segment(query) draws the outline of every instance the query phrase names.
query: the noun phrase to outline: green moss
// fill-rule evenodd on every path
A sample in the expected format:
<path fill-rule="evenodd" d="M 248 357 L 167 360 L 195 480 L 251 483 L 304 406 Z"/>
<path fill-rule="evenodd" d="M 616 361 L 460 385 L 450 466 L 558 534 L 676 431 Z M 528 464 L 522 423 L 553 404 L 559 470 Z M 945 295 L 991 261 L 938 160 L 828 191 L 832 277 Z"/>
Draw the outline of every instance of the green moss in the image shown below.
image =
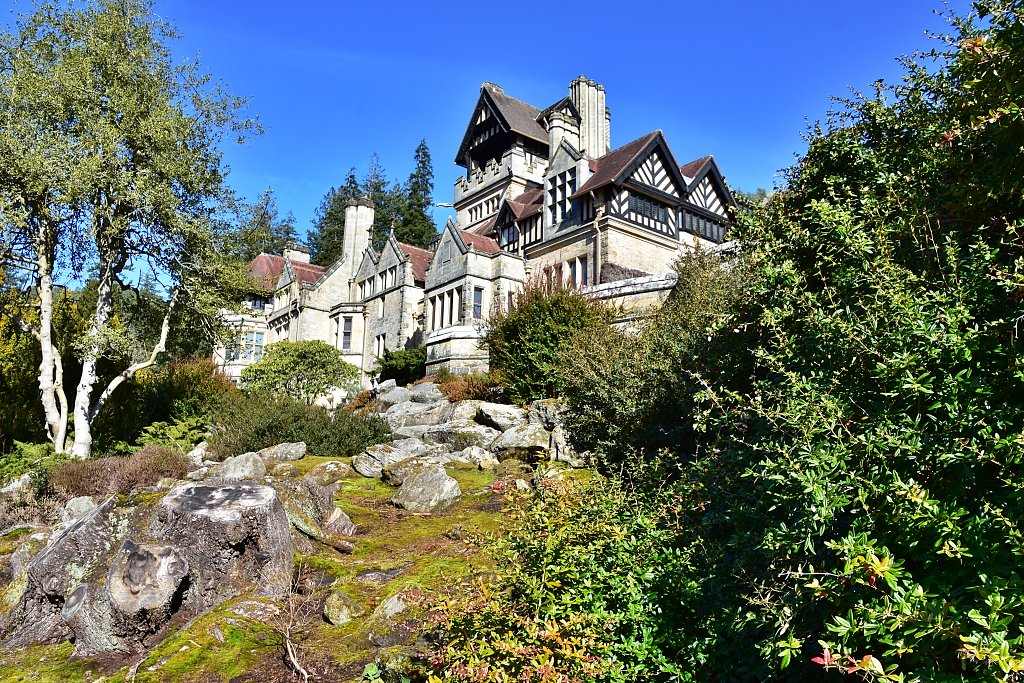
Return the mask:
<path fill-rule="evenodd" d="M 101 675 L 99 665 L 86 659 L 70 660 L 73 646 L 70 642 L 57 645 L 37 646 L 21 650 L 5 651 L 0 657 L 0 681 L 7 683 L 18 683 L 23 681 L 37 683 L 68 683 L 96 678 Z M 86 672 L 92 672 L 91 677 Z"/>
<path fill-rule="evenodd" d="M 187 629 L 174 633 L 157 646 L 139 665 L 135 679 L 136 683 L 186 683 L 192 681 L 212 681 L 211 675 L 215 674 L 224 682 L 253 669 L 259 661 L 277 646 L 277 640 L 273 637 L 269 626 L 240 617 L 222 606 L 191 623 Z M 123 670 L 110 679 L 111 683 L 122 683 L 126 672 Z M 220 642 L 212 633 L 218 628 L 225 642 Z"/>
<path fill-rule="evenodd" d="M 32 533 L 32 529 L 28 527 L 20 527 L 12 530 L 0 537 L 0 555 L 5 555 L 13 553 L 22 543 L 26 537 Z"/>

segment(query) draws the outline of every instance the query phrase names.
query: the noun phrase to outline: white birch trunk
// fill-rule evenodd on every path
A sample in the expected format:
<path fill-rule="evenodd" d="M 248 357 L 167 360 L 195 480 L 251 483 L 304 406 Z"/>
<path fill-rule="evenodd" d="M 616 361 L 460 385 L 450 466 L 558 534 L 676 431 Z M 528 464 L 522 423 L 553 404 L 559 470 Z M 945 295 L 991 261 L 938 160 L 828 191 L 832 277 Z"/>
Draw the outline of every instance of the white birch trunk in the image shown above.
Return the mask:
<path fill-rule="evenodd" d="M 44 411 L 47 434 L 57 453 L 63 453 L 66 449 L 68 406 L 63 384 L 63 371 L 60 351 L 54 346 L 52 328 L 53 302 L 52 265 L 45 239 L 39 239 L 36 249 L 36 264 L 38 269 L 39 311 L 39 327 L 30 329 L 41 345 L 41 361 L 39 367 L 39 382 L 41 401 Z"/>

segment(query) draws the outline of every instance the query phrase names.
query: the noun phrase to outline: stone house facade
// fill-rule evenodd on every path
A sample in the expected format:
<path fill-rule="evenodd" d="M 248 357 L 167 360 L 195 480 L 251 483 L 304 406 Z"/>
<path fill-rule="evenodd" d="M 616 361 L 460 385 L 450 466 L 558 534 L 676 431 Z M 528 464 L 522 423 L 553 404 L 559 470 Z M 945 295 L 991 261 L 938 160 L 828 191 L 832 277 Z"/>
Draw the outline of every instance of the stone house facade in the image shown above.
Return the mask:
<path fill-rule="evenodd" d="M 385 351 L 427 345 L 428 375 L 444 369 L 456 373 L 487 369 L 487 357 L 478 344 L 489 310 L 504 303 L 530 279 L 573 283 L 594 297 L 621 304 L 627 317 L 641 317 L 665 298 L 675 282 L 673 265 L 682 249 L 715 248 L 724 241 L 735 203 L 713 157 L 707 156 L 679 165 L 659 129 L 611 150 L 610 117 L 603 86 L 581 76 L 570 83 L 568 95 L 543 110 L 509 96 L 498 85 L 484 83 L 454 161 L 466 171 L 454 186 L 455 221 L 451 219 L 426 251 L 390 238 L 379 252 L 369 244 L 374 205 L 366 199 L 351 203 L 346 212 L 343 256 L 327 269 L 309 264 L 308 250 L 293 246 L 283 256 L 261 255 L 249 267 L 264 289 L 253 295 L 245 313 L 225 317 L 235 331 L 234 342 L 217 351 L 217 361 L 234 378 L 261 354 L 262 346 L 281 340 L 320 339 L 334 345 L 361 370 L 364 385 L 369 385 L 378 359 Z"/>

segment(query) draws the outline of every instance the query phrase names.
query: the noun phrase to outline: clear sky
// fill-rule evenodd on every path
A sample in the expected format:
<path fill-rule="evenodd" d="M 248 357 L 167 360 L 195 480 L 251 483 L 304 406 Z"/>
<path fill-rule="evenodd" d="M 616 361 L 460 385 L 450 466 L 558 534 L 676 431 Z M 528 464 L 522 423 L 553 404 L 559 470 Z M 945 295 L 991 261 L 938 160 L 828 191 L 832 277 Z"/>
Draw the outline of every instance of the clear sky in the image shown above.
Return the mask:
<path fill-rule="evenodd" d="M 580 73 L 606 86 L 613 149 L 655 129 L 662 129 L 679 163 L 713 153 L 731 187 L 748 190 L 776 185 L 777 171 L 791 164 L 803 147 L 801 133 L 830 108 L 830 97 L 869 88 L 877 78 L 899 79 L 897 56 L 935 45 L 924 33 L 945 30 L 940 0 L 787 1 L 569 2 L 528 3 L 389 1 L 156 0 L 156 12 L 177 25 L 183 38 L 172 47 L 177 54 L 194 57 L 232 93 L 249 98 L 249 112 L 258 116 L 267 132 L 242 146 L 225 148 L 232 186 L 252 200 L 265 188 L 274 187 L 282 212 L 293 211 L 300 234 L 308 228 L 320 199 L 331 185 L 340 185 L 352 165 L 362 178 L 375 151 L 389 177 L 405 180 L 412 167 L 413 151 L 422 137 L 432 152 L 435 175 L 434 202 L 452 202 L 452 184 L 462 171 L 453 160 L 484 80 L 498 83 L 508 94 L 543 108 L 568 94 L 568 83 Z M 961 14 L 969 10 L 969 0 L 950 0 L 949 6 Z M 442 225 L 450 210 L 437 208 L 434 219 Z"/>

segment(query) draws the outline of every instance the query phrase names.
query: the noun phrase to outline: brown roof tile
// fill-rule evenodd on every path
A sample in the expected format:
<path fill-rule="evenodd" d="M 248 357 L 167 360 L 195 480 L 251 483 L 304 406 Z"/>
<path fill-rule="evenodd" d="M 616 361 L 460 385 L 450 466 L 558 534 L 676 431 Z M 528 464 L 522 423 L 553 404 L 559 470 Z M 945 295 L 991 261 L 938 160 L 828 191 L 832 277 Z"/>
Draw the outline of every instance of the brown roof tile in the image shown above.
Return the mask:
<path fill-rule="evenodd" d="M 285 261 L 284 257 L 275 254 L 261 253 L 248 266 L 249 275 L 257 281 L 260 287 L 270 291 L 275 289 L 279 278 L 284 269 Z M 303 283 L 315 283 L 325 271 L 325 267 L 295 261 L 291 261 L 292 270 L 298 280 Z"/>
<path fill-rule="evenodd" d="M 712 159 L 712 155 L 707 155 L 705 156 L 680 166 L 680 171 L 687 179 L 689 181 L 696 177 L 704 165 Z"/>
<path fill-rule="evenodd" d="M 498 244 L 494 239 L 463 230 L 460 235 L 467 245 L 472 246 L 476 251 L 487 254 L 494 254 L 500 251 Z"/>
<path fill-rule="evenodd" d="M 495 215 L 476 226 L 466 231 L 472 234 L 487 236 L 494 233 L 494 227 L 497 216 Z"/>
<path fill-rule="evenodd" d="M 310 284 L 316 282 L 323 274 L 326 269 L 324 267 L 301 262 L 291 261 L 291 268 L 297 279 L 302 283 L 306 283 Z"/>
<path fill-rule="evenodd" d="M 427 268 L 434 254 L 432 251 L 404 243 L 398 242 L 402 252 L 411 260 L 414 280 L 420 282 L 424 282 Z"/>
<path fill-rule="evenodd" d="M 573 198 L 581 196 L 593 190 L 613 182 L 624 169 L 629 166 L 652 140 L 661 135 L 661 131 L 655 131 L 622 146 L 597 159 L 590 162 L 590 167 L 593 174 L 573 196 Z"/>
<path fill-rule="evenodd" d="M 497 108 L 499 113 L 513 131 L 524 135 L 540 142 L 548 143 L 548 134 L 537 120 L 541 113 L 539 109 L 525 102 L 509 96 L 491 84 L 485 84 L 484 88 L 487 90 Z"/>
<path fill-rule="evenodd" d="M 530 217 L 540 212 L 543 207 L 543 191 L 540 187 L 526 191 L 515 198 L 507 202 L 517 220 Z"/>

